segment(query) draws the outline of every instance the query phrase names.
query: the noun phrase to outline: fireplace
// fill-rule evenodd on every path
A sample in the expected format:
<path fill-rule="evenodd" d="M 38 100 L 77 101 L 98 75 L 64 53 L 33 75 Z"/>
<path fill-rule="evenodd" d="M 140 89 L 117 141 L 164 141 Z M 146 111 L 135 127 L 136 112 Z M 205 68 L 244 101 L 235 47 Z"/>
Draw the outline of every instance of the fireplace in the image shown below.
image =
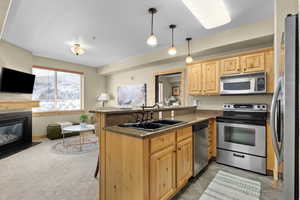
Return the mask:
<path fill-rule="evenodd" d="M 32 113 L 31 111 L 27 111 L 25 112 L 16 112 L 4 113 L 0 113 L 0 157 L 4 155 L 18 150 L 31 145 L 32 141 Z"/>

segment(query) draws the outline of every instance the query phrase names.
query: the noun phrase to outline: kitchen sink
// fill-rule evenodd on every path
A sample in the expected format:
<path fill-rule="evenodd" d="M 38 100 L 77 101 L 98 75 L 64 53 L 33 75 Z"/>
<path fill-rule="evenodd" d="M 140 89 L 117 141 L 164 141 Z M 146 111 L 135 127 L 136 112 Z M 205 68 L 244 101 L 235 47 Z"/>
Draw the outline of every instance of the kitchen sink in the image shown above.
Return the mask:
<path fill-rule="evenodd" d="M 176 124 L 183 123 L 183 121 L 173 120 L 155 120 L 157 121 L 146 122 L 132 123 L 128 123 L 120 124 L 119 127 L 132 128 L 148 131 L 154 131 L 158 129 L 166 128 Z"/>
<path fill-rule="evenodd" d="M 150 122 L 144 122 L 140 123 L 127 123 L 119 125 L 121 127 L 134 128 L 148 130 L 153 130 L 162 128 L 166 126 L 165 124 L 154 123 Z"/>
<path fill-rule="evenodd" d="M 152 123 L 156 123 L 170 125 L 174 125 L 179 123 L 183 123 L 183 121 L 175 120 L 155 120 L 157 121 L 152 121 Z"/>

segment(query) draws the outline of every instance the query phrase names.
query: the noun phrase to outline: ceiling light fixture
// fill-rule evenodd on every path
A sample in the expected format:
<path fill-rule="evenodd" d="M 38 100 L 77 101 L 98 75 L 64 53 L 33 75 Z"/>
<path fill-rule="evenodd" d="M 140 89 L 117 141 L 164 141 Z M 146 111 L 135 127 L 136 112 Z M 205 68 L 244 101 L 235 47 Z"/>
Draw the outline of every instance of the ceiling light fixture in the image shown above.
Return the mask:
<path fill-rule="evenodd" d="M 188 43 L 188 55 L 185 60 L 187 64 L 194 62 L 193 61 L 193 59 L 190 52 L 190 41 L 193 39 L 190 37 L 188 38 L 186 38 L 186 39 Z"/>
<path fill-rule="evenodd" d="M 171 28 L 172 34 L 172 44 L 168 51 L 168 54 L 173 56 L 174 55 L 177 53 L 176 49 L 174 45 L 174 30 L 176 27 L 176 25 L 172 24 L 170 25 L 169 26 L 170 30 Z"/>
<path fill-rule="evenodd" d="M 72 53 L 78 56 L 81 55 L 83 55 L 85 52 L 86 51 L 82 48 L 81 48 L 80 44 L 74 44 L 71 48 Z"/>
<path fill-rule="evenodd" d="M 231 18 L 230 17 L 229 12 L 224 3 L 223 0 L 208 0 L 210 1 L 204 0 L 182 0 L 185 5 L 191 12 L 200 22 L 206 29 L 211 29 L 231 22 Z"/>
<path fill-rule="evenodd" d="M 157 13 L 157 9 L 155 8 L 149 8 L 148 12 L 151 14 L 151 33 L 148 39 L 147 38 L 147 43 L 148 45 L 153 47 L 157 45 L 157 39 L 153 32 L 153 18 L 155 13 Z"/>

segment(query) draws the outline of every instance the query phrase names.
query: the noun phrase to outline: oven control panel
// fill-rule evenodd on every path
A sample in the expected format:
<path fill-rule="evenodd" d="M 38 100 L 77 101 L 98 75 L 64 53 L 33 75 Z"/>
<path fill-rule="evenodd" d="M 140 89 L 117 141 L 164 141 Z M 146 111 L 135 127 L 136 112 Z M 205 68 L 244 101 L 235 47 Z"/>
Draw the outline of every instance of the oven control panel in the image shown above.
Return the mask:
<path fill-rule="evenodd" d="M 232 111 L 249 112 L 267 112 L 267 104 L 224 104 L 223 107 L 224 111 Z"/>

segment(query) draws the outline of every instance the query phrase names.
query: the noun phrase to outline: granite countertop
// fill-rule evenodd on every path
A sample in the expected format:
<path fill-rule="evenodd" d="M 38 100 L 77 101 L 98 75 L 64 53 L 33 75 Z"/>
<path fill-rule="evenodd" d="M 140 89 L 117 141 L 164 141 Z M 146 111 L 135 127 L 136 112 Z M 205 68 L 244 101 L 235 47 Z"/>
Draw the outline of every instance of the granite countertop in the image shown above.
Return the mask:
<path fill-rule="evenodd" d="M 108 114 L 121 113 L 128 113 L 142 111 L 142 108 L 126 108 L 108 107 L 103 107 L 105 108 L 101 108 L 88 111 L 92 113 L 104 113 Z M 144 110 L 148 111 L 152 111 L 150 110 L 157 111 L 174 110 L 186 109 L 191 108 L 196 108 L 196 106 L 175 106 L 173 107 L 162 107 L 158 109 L 156 108 L 148 108 Z"/>
<path fill-rule="evenodd" d="M 123 134 L 130 136 L 141 138 L 153 137 L 154 136 L 161 133 L 175 129 L 191 125 L 198 122 L 204 121 L 209 119 L 216 118 L 217 114 L 196 113 L 195 113 L 191 114 L 181 115 L 176 116 L 173 118 L 163 118 L 166 119 L 170 119 L 183 121 L 186 123 L 181 123 L 174 125 L 173 125 L 152 131 L 146 131 L 138 129 L 132 128 L 123 127 L 115 126 L 107 127 L 106 130 L 112 132 Z"/>

